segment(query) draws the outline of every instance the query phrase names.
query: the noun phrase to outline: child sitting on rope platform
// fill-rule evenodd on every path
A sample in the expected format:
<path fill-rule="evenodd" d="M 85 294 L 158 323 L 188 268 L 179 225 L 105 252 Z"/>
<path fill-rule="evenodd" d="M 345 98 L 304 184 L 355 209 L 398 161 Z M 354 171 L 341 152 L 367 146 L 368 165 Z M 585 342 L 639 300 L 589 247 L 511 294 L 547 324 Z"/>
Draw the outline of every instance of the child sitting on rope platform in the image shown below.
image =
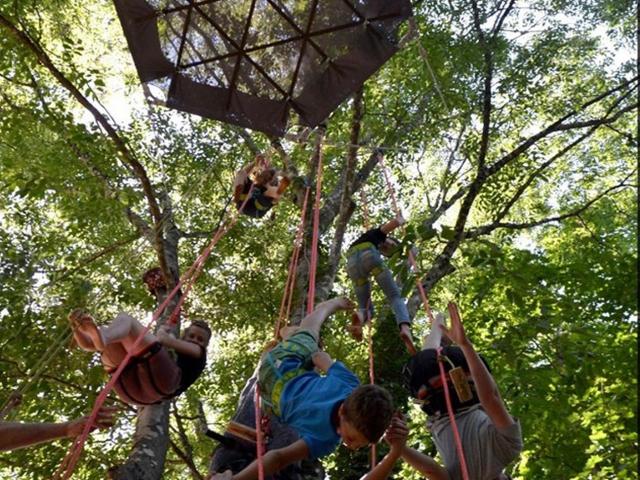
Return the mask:
<path fill-rule="evenodd" d="M 234 200 L 238 209 L 244 204 L 241 213 L 245 214 L 254 218 L 262 218 L 279 200 L 288 186 L 291 182 L 290 177 L 279 170 L 272 168 L 267 165 L 266 160 L 263 155 L 257 155 L 254 162 L 240 170 L 236 175 L 234 182 Z M 250 177 L 255 170 L 259 170 L 254 175 L 255 180 L 252 181 Z M 249 194 L 250 198 L 246 200 Z"/>
<path fill-rule="evenodd" d="M 463 478 L 460 460 L 457 451 L 452 425 L 449 419 L 439 365 L 441 361 L 447 374 L 445 378 L 448 386 L 470 480 L 505 480 L 509 478 L 502 471 L 511 462 L 517 458 L 523 447 L 520 423 L 510 415 L 501 397 L 496 384 L 485 361 L 480 357 L 467 337 L 455 306 L 450 304 L 451 329 L 447 329 L 443 324 L 443 316 L 438 314 L 421 352 L 412 358 L 404 368 L 405 380 L 412 396 L 422 403 L 422 410 L 429 416 L 427 425 L 444 465 L 444 469 L 429 457 L 407 447 L 402 452 L 401 457 L 430 480 L 458 480 Z M 458 345 L 445 347 L 438 353 L 443 333 Z M 386 477 L 366 477 L 371 480 Z"/>
<path fill-rule="evenodd" d="M 390 256 L 397 245 L 397 241 L 388 237 L 389 233 L 405 223 L 403 216 L 399 216 L 380 227 L 366 231 L 352 243 L 347 253 L 347 272 L 353 283 L 358 303 L 358 310 L 352 318 L 352 324 L 349 329 L 354 337 L 359 340 L 362 338 L 362 325 L 374 316 L 374 309 L 371 300 L 371 284 L 369 279 L 372 275 L 385 295 L 391 307 L 400 331 L 400 337 L 411 355 L 415 355 L 416 351 L 411 334 L 411 320 L 404 300 L 390 270 L 385 263 L 381 255 Z"/>
<path fill-rule="evenodd" d="M 120 375 L 114 387 L 118 395 L 124 402 L 134 405 L 146 405 L 155 404 L 178 396 L 197 380 L 206 366 L 206 348 L 211 336 L 211 331 L 208 325 L 200 320 L 194 320 L 179 340 L 171 332 L 171 327 L 164 325 L 154 334 L 147 332 L 133 352 L 133 356 Z M 134 344 L 144 328 L 138 321 L 126 313 L 120 312 L 108 326 L 98 327 L 91 316 L 77 308 L 68 315 L 74 338 L 79 347 L 87 351 L 97 351 L 101 353 L 101 360 L 106 371 L 112 375 L 128 353 L 134 348 Z M 176 352 L 174 357 L 169 350 Z"/>
<path fill-rule="evenodd" d="M 319 458 L 330 454 L 341 442 L 350 449 L 357 449 L 378 441 L 390 423 L 393 411 L 391 396 L 387 391 L 377 385 L 360 385 L 358 378 L 339 361 L 333 361 L 327 353 L 319 350 L 318 343 L 321 326 L 328 316 L 340 310 L 350 310 L 354 307 L 347 298 L 335 298 L 319 304 L 314 311 L 303 319 L 298 330 L 263 355 L 259 367 L 258 379 L 263 405 L 299 434 L 300 439 L 288 446 L 267 452 L 263 458 L 264 474 L 269 475 L 295 462 L 308 458 Z M 258 478 L 258 464 L 255 460 L 251 465 L 234 475 L 229 471 L 212 476 L 214 480 L 248 480 Z M 327 374 L 323 377 L 315 371 L 314 367 Z"/>

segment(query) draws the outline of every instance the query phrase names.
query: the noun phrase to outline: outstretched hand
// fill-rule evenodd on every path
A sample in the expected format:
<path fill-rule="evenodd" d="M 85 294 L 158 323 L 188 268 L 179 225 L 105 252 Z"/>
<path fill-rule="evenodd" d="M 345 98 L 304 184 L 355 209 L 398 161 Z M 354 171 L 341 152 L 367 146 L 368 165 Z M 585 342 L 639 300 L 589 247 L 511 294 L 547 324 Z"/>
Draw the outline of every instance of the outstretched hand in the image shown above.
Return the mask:
<path fill-rule="evenodd" d="M 457 345 L 462 346 L 466 345 L 470 343 L 467 337 L 458 312 L 457 306 L 453 302 L 449 302 L 448 307 L 451 325 L 449 329 L 442 324 L 438 325 L 445 335 L 457 344 Z"/>
<path fill-rule="evenodd" d="M 396 412 L 392 418 L 391 423 L 386 432 L 384 437 L 385 441 L 389 444 L 392 450 L 401 450 L 405 447 L 409 431 L 405 421 L 404 415 L 400 412 Z"/>
<path fill-rule="evenodd" d="M 115 414 L 119 411 L 118 407 L 112 406 L 104 406 L 99 409 L 96 419 L 91 427 L 90 431 L 97 429 L 106 429 L 112 427 L 115 423 Z M 91 416 L 85 416 L 67 423 L 67 437 L 75 437 L 82 434 L 86 424 L 89 420 Z"/>

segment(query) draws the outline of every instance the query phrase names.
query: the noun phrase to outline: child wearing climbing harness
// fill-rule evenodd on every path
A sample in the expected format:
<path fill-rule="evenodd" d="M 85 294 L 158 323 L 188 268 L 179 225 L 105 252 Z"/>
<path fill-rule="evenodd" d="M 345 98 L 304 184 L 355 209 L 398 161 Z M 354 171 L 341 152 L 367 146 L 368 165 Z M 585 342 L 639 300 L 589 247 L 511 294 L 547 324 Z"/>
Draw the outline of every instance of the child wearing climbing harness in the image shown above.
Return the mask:
<path fill-rule="evenodd" d="M 350 310 L 354 307 L 347 298 L 335 298 L 319 304 L 314 311 L 303 319 L 298 330 L 293 330 L 291 335 L 263 355 L 258 370 L 258 379 L 263 406 L 299 434 L 300 439 L 285 447 L 268 451 L 263 458 L 264 471 L 267 476 L 295 462 L 308 458 L 319 458 L 330 454 L 341 442 L 350 449 L 357 449 L 378 441 L 390 423 L 393 411 L 391 396 L 387 391 L 377 385 L 360 385 L 358 378 L 339 361 L 333 361 L 329 355 L 318 348 L 318 341 L 321 327 L 326 318 L 339 310 Z M 213 479 L 249 480 L 258 478 L 258 464 L 255 460 L 251 465 L 235 475 L 228 471 L 214 475 Z M 313 368 L 320 370 L 326 375 L 319 375 Z"/>
<path fill-rule="evenodd" d="M 430 333 L 425 339 L 423 350 L 411 359 L 404 369 L 405 380 L 412 396 L 422 403 L 422 409 L 428 416 L 427 426 L 445 467 L 442 467 L 429 457 L 407 447 L 402 450 L 401 457 L 430 480 L 458 480 L 463 478 L 452 426 L 449 419 L 438 362 L 444 365 L 457 427 L 459 431 L 465 459 L 470 480 L 505 480 L 509 478 L 502 471 L 508 464 L 517 458 L 523 447 L 520 423 L 510 415 L 501 397 L 495 382 L 486 363 L 475 350 L 465 332 L 455 306 L 450 305 L 451 326 L 448 330 L 443 323 L 444 317 L 440 314 L 436 315 Z M 457 345 L 444 346 L 439 357 L 437 350 L 444 334 Z M 386 477 L 373 477 L 369 480 Z"/>
<path fill-rule="evenodd" d="M 403 298 L 390 270 L 386 265 L 381 255 L 390 256 L 397 245 L 397 241 L 387 236 L 394 230 L 405 223 L 404 219 L 401 215 L 377 228 L 366 231 L 352 243 L 347 253 L 347 273 L 353 283 L 358 303 L 358 311 L 352 316 L 352 324 L 349 329 L 354 337 L 359 340 L 362 338 L 362 325 L 373 317 L 374 309 L 371 300 L 371 284 L 369 278 L 373 277 L 381 288 L 391 306 L 396 321 L 399 327 L 401 339 L 411 355 L 415 355 L 416 351 L 411 334 L 411 320 Z"/>
<path fill-rule="evenodd" d="M 134 405 L 146 405 L 155 404 L 178 396 L 194 383 L 203 371 L 206 364 L 206 349 L 211 336 L 211 330 L 204 321 L 194 319 L 181 338 L 176 338 L 168 325 L 161 326 L 155 335 L 149 332 L 145 333 L 143 338 L 133 352 L 134 344 L 144 328 L 138 321 L 123 311 L 107 326 L 98 327 L 91 316 L 77 308 L 68 315 L 71 324 L 75 341 L 82 350 L 100 352 L 104 368 L 110 375 L 114 372 L 128 353 L 132 352 L 133 356 L 120 375 L 114 387 L 118 395 L 124 402 Z"/>
<path fill-rule="evenodd" d="M 255 218 L 262 218 L 278 201 L 292 180 L 282 172 L 266 165 L 266 159 L 261 155 L 257 155 L 254 162 L 240 170 L 236 175 L 234 182 L 234 200 L 238 209 L 240 209 L 244 202 L 244 207 L 242 213 Z M 253 171 L 257 171 L 254 175 L 255 180 L 252 181 L 250 177 Z M 250 193 L 250 198 L 245 202 Z"/>

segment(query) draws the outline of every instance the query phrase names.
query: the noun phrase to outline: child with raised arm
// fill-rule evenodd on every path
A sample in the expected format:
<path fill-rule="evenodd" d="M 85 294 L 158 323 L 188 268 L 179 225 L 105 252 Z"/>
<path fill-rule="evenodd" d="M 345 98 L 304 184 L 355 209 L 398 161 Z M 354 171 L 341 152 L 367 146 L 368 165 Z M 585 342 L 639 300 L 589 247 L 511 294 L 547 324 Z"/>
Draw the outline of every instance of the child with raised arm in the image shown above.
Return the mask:
<path fill-rule="evenodd" d="M 279 170 L 266 166 L 264 157 L 258 154 L 254 162 L 237 172 L 234 182 L 234 200 L 237 208 L 240 209 L 244 203 L 242 213 L 255 218 L 262 218 L 279 200 L 288 186 L 291 182 L 291 178 Z M 254 175 L 255 180 L 251 180 L 251 173 L 257 171 Z M 251 198 L 246 200 L 249 193 Z"/>
<path fill-rule="evenodd" d="M 348 449 L 357 449 L 378 441 L 390 423 L 393 411 L 391 396 L 385 389 L 374 385 L 360 385 L 358 378 L 339 361 L 333 361 L 327 353 L 319 350 L 318 343 L 321 327 L 327 317 L 339 310 L 350 310 L 354 307 L 347 298 L 335 298 L 319 304 L 314 311 L 303 319 L 299 329 L 292 330 L 290 336 L 263 355 L 258 372 L 258 380 L 263 403 L 284 423 L 295 429 L 301 438 L 288 446 L 267 452 L 263 458 L 265 476 L 282 469 L 289 464 L 308 458 L 318 458 L 328 455 L 342 442 Z M 234 476 L 230 471 L 214 475 L 213 479 L 251 480 L 258 478 L 258 466 L 256 461 Z M 320 370 L 326 375 L 319 375 L 313 368 Z"/>
<path fill-rule="evenodd" d="M 194 320 L 184 332 L 182 338 L 176 338 L 171 331 L 171 326 L 162 326 L 155 335 L 149 332 L 145 333 L 140 343 L 134 348 L 136 341 L 145 328 L 135 319 L 123 311 L 107 326 L 98 327 L 91 316 L 77 308 L 68 315 L 74 338 L 79 347 L 87 351 L 97 351 L 101 353 L 101 360 L 106 371 L 112 375 L 128 353 L 132 352 L 132 357 L 120 375 L 114 387 L 118 395 L 124 402 L 134 405 L 148 405 L 158 403 L 178 396 L 194 383 L 203 371 L 206 364 L 206 348 L 211 336 L 211 331 L 208 325 L 200 320 Z"/>
<path fill-rule="evenodd" d="M 402 216 L 399 216 L 377 228 L 366 231 L 352 243 L 347 253 L 347 273 L 353 283 L 358 303 L 358 310 L 352 318 L 352 324 L 349 328 L 353 336 L 357 339 L 362 339 L 362 325 L 374 316 L 374 309 L 371 300 L 371 288 L 370 277 L 374 278 L 384 293 L 391 307 L 400 331 L 399 334 L 402 341 L 411 355 L 416 355 L 416 350 L 412 340 L 411 327 L 411 320 L 404 300 L 390 270 L 384 261 L 381 255 L 390 256 L 397 245 L 397 241 L 387 235 L 406 222 Z"/>
<path fill-rule="evenodd" d="M 496 384 L 485 362 L 476 351 L 466 335 L 455 305 L 449 304 L 451 328 L 447 329 L 443 324 L 442 314 L 436 315 L 431 332 L 425 339 L 424 349 L 409 361 L 405 369 L 406 378 L 411 394 L 422 402 L 422 410 L 429 416 L 427 425 L 445 468 L 438 466 L 431 458 L 411 449 L 403 449 L 402 458 L 431 480 L 462 480 L 461 464 L 456 449 L 453 430 L 448 416 L 438 362 L 438 350 L 443 333 L 457 345 L 443 347 L 441 361 L 447 373 L 453 369 L 452 364 L 464 371 L 462 387 L 469 385 L 467 396 L 452 386 L 451 374 L 446 377 L 449 389 L 457 427 L 459 431 L 470 480 L 503 480 L 508 478 L 502 471 L 508 464 L 517 458 L 523 447 L 520 423 L 510 415 L 501 397 Z"/>

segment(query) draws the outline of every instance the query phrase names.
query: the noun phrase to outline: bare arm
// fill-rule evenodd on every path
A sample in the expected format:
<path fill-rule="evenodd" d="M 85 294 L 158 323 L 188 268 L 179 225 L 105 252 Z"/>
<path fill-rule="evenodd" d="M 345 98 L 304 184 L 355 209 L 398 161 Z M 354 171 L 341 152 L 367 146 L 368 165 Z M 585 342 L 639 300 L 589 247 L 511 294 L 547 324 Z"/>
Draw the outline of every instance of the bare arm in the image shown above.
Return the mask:
<path fill-rule="evenodd" d="M 158 340 L 162 345 L 175 351 L 181 354 L 196 358 L 201 358 L 203 354 L 203 348 L 195 343 L 176 338 L 170 331 L 170 327 L 162 326 L 156 334 Z"/>
<path fill-rule="evenodd" d="M 265 476 L 270 475 L 297 461 L 307 458 L 309 454 L 307 444 L 302 440 L 298 440 L 287 447 L 269 451 L 263 456 L 263 463 Z M 212 480 L 225 479 L 231 478 L 233 480 L 254 480 L 258 478 L 258 462 L 254 461 L 247 467 L 237 474 L 230 477 L 224 473 L 218 474 L 213 476 Z"/>
<path fill-rule="evenodd" d="M 425 476 L 427 480 L 451 480 L 446 470 L 432 458 L 414 449 L 405 446 L 402 452 L 402 458 L 421 474 Z"/>
<path fill-rule="evenodd" d="M 509 413 L 502 399 L 495 381 L 469 340 L 466 335 L 459 316 L 457 309 L 454 304 L 450 303 L 449 308 L 451 320 L 451 328 L 450 330 L 443 326 L 440 327 L 446 335 L 459 345 L 467 361 L 471 375 L 473 379 L 478 397 L 483 408 L 496 428 L 503 428 L 513 424 L 514 420 Z"/>
<path fill-rule="evenodd" d="M 402 215 L 398 215 L 397 217 L 382 225 L 380 228 L 383 233 L 388 235 L 390 233 L 394 230 L 402 225 L 406 222 Z"/>
<path fill-rule="evenodd" d="M 68 422 L 62 423 L 26 423 L 2 422 L 0 425 L 0 450 L 3 451 L 16 449 L 38 444 L 58 439 L 70 437 L 68 430 Z"/>
<path fill-rule="evenodd" d="M 82 433 L 85 425 L 89 418 L 86 416 L 76 420 L 60 423 L 34 423 L 0 422 L 0 451 L 17 449 L 59 439 L 75 437 Z M 93 429 L 98 428 L 106 428 L 112 426 L 114 422 L 113 416 L 116 411 L 115 407 L 103 407 L 98 413 Z"/>
<path fill-rule="evenodd" d="M 312 356 L 312 360 L 315 367 L 324 373 L 327 373 L 329 369 L 334 363 L 333 359 L 324 351 L 317 351 Z"/>

